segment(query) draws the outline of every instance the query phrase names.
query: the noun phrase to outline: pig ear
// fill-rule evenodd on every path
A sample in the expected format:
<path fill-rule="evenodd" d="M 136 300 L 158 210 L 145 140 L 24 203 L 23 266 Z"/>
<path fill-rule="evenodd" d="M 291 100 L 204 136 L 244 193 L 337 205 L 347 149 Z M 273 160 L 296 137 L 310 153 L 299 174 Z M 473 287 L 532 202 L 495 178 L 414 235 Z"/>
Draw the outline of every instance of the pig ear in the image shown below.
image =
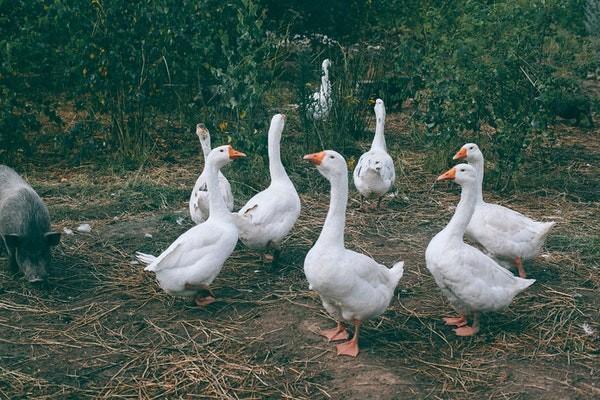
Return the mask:
<path fill-rule="evenodd" d="M 3 236 L 5 244 L 9 251 L 13 251 L 19 246 L 20 242 L 20 236 L 15 234 L 6 234 Z"/>
<path fill-rule="evenodd" d="M 51 246 L 55 246 L 59 244 L 61 233 L 57 232 L 48 232 L 44 234 L 48 245 Z"/>

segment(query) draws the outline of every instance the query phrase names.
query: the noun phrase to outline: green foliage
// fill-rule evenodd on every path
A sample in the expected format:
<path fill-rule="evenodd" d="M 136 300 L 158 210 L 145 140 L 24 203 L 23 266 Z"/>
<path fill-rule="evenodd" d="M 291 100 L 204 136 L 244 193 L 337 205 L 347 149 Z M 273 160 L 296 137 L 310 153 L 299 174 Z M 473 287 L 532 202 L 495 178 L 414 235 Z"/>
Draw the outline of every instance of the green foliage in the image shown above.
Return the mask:
<path fill-rule="evenodd" d="M 60 48 L 61 29 L 54 24 L 55 20 L 44 2 L 10 1 L 0 1 L 0 155 L 14 157 L 21 154 L 30 155 L 32 150 L 25 137 L 25 132 L 40 129 L 38 115 L 43 112 L 54 122 L 59 122 L 52 105 L 53 100 L 47 97 L 48 93 L 60 90 L 63 77 L 59 69 L 54 68 L 56 62 L 59 58 L 55 51 Z"/>
<path fill-rule="evenodd" d="M 552 144 L 557 138 L 544 127 L 562 117 L 590 125 L 590 109 L 596 106 L 579 84 L 592 70 L 597 75 L 599 40 L 593 29 L 597 0 L 453 1 L 417 0 L 304 2 L 260 0 L 146 0 L 135 2 L 108 0 L 69 2 L 62 0 L 0 1 L 0 156 L 29 156 L 39 147 L 51 145 L 77 161 L 105 155 L 136 166 L 154 149 L 172 149 L 177 139 L 192 140 L 188 129 L 203 121 L 210 129 L 215 143 L 232 142 L 261 159 L 266 153 L 266 130 L 271 114 L 285 109 L 288 103 L 299 103 L 300 129 L 306 152 L 329 146 L 352 156 L 361 153 L 357 141 L 371 137 L 365 130 L 373 111 L 369 101 L 381 96 L 390 112 L 399 109 L 406 98 L 415 98 L 415 119 L 423 129 L 413 133 L 432 156 L 427 164 L 434 170 L 444 169 L 453 150 L 468 140 L 480 142 L 493 168 L 488 175 L 498 188 L 510 188 L 526 154 L 539 154 L 542 145 Z M 308 98 L 318 87 L 322 59 L 331 58 L 332 108 L 328 119 L 315 122 L 307 116 Z M 76 124 L 63 126 L 57 111 L 65 112 L 65 103 L 78 115 Z M 294 33 L 306 33 L 313 39 L 305 46 L 294 45 Z M 40 133 L 63 129 L 54 140 L 42 140 Z"/>
<path fill-rule="evenodd" d="M 295 83 L 295 95 L 299 104 L 299 113 L 301 129 L 304 134 L 305 151 L 315 151 L 319 149 L 335 149 L 349 155 L 361 152 L 356 148 L 357 140 L 365 138 L 369 119 L 373 117 L 373 106 L 375 98 L 383 96 L 382 89 L 382 52 L 370 49 L 364 44 L 345 47 L 336 42 L 330 42 L 325 38 L 329 45 L 320 51 L 314 51 L 321 46 L 315 43 L 310 47 L 296 51 L 296 62 L 299 69 Z M 315 104 L 313 93 L 318 92 L 321 82 L 321 64 L 326 57 L 333 63 L 329 69 L 331 85 L 331 107 L 327 118 L 314 119 L 312 114 Z"/>
<path fill-rule="evenodd" d="M 167 0 L 146 2 L 144 7 L 136 2 L 105 1 L 94 3 L 96 17 L 89 21 L 88 29 L 95 32 L 81 48 L 85 56 L 80 66 L 87 106 L 95 111 L 111 115 L 111 130 L 113 142 L 118 144 L 120 153 L 127 157 L 141 157 L 151 144 L 150 128 L 158 125 L 157 115 L 169 115 L 180 118 L 184 123 L 192 125 L 201 120 L 234 120 L 236 130 L 245 125 L 242 121 L 245 115 L 251 115 L 260 107 L 268 76 L 260 73 L 269 47 L 262 27 L 262 17 L 253 1 L 243 0 L 225 3 L 210 0 L 204 2 Z"/>
<path fill-rule="evenodd" d="M 82 2 L 38 1 L 0 2 L 3 17 L 0 21 L 2 61 L 0 79 L 2 121 L 0 126 L 3 147 L 12 148 L 24 145 L 24 132 L 37 128 L 41 110 L 52 117 L 59 93 L 66 97 L 59 100 L 73 100 L 94 122 L 108 115 L 109 130 L 91 133 L 102 135 L 110 151 L 116 151 L 124 159 L 142 159 L 157 139 L 153 135 L 165 119 L 193 125 L 202 119 L 234 122 L 229 126 L 238 131 L 253 131 L 264 119 L 248 121 L 248 117 L 260 114 L 264 94 L 273 70 L 264 66 L 273 60 L 268 57 L 272 48 L 263 28 L 264 16 L 253 0 L 217 1 L 148 0 L 141 2 L 124 2 L 113 0 Z M 42 95 L 51 92 L 52 97 L 44 101 Z"/>
<path fill-rule="evenodd" d="M 422 8 L 424 18 L 422 36 L 416 38 L 422 42 L 423 61 L 419 66 L 419 74 L 423 77 L 424 87 L 417 99 L 423 111 L 420 116 L 427 127 L 427 144 L 435 148 L 455 149 L 467 141 L 477 141 L 484 145 L 496 166 L 490 175 L 498 188 L 508 187 L 524 158 L 524 151 L 539 142 L 535 137 L 541 131 L 533 128 L 548 108 L 544 109 L 538 96 L 560 83 L 554 78 L 568 70 L 570 74 L 590 68 L 593 62 L 576 64 L 574 56 L 583 50 L 583 41 L 573 40 L 576 34 L 566 31 L 563 26 L 583 17 L 572 12 L 581 1 L 542 1 L 486 2 L 463 0 L 460 5 L 449 9 L 443 6 Z M 560 85 L 566 88 L 566 82 L 572 86 L 578 77 L 568 74 Z"/>

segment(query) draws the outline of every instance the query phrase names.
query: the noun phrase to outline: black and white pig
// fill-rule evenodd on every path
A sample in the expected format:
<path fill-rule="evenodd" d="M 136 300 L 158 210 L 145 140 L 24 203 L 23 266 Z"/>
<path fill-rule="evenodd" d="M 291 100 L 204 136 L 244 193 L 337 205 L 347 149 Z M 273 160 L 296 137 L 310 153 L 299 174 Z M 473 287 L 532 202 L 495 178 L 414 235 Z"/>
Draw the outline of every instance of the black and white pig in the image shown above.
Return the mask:
<path fill-rule="evenodd" d="M 48 274 L 48 269 L 51 257 L 50 248 L 57 245 L 60 240 L 60 233 L 52 232 L 50 228 L 50 218 L 48 210 L 42 200 L 30 185 L 25 182 L 14 170 L 4 165 L 0 165 L 0 242 L 0 251 L 2 246 L 8 251 L 9 267 L 15 271 L 20 270 L 29 281 L 34 282 L 45 280 Z"/>

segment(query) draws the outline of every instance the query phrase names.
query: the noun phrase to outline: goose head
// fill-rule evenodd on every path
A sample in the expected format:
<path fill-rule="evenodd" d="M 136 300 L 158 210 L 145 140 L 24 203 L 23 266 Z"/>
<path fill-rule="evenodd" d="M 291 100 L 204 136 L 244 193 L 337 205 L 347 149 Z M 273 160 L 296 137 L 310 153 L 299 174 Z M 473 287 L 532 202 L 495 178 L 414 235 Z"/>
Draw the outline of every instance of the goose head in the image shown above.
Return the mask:
<path fill-rule="evenodd" d="M 196 127 L 196 135 L 198 136 L 202 149 L 204 156 L 207 157 L 211 149 L 211 141 L 209 132 L 205 125 L 203 123 L 199 123 Z"/>
<path fill-rule="evenodd" d="M 203 142 L 210 141 L 210 137 L 209 132 L 205 125 L 202 123 L 198 123 L 196 127 L 196 134 L 201 142 Z"/>
<path fill-rule="evenodd" d="M 331 65 L 331 61 L 328 59 L 324 59 L 322 63 L 322 69 L 325 74 L 328 74 L 328 70 Z"/>
<path fill-rule="evenodd" d="M 320 173 L 326 178 L 331 181 L 333 179 L 338 179 L 343 176 L 347 176 L 348 171 L 347 168 L 347 164 L 343 156 L 335 151 L 331 150 L 325 150 L 320 152 L 309 154 L 304 156 L 303 159 L 309 161 L 315 165 Z"/>
<path fill-rule="evenodd" d="M 285 125 L 286 117 L 284 114 L 277 114 L 272 117 L 272 119 L 270 124 L 269 133 L 269 137 L 276 135 L 275 139 L 279 140 L 283 131 Z"/>
<path fill-rule="evenodd" d="M 377 123 L 383 123 L 385 120 L 386 113 L 384 104 L 383 100 L 379 99 L 377 99 L 375 103 L 374 109 L 377 121 Z"/>
<path fill-rule="evenodd" d="M 466 184 L 475 183 L 477 178 L 477 174 L 475 169 L 471 165 L 465 164 L 458 164 L 441 175 L 437 179 L 437 181 L 446 180 L 452 180 L 463 187 Z"/>
<path fill-rule="evenodd" d="M 210 152 L 206 163 L 211 163 L 215 165 L 219 169 L 235 159 L 246 156 L 247 155 L 236 150 L 230 145 L 224 145 L 215 148 Z"/>
<path fill-rule="evenodd" d="M 470 163 L 484 160 L 483 159 L 483 155 L 480 150 L 476 143 L 468 143 L 463 145 L 459 151 L 454 155 L 453 160 L 465 160 Z"/>

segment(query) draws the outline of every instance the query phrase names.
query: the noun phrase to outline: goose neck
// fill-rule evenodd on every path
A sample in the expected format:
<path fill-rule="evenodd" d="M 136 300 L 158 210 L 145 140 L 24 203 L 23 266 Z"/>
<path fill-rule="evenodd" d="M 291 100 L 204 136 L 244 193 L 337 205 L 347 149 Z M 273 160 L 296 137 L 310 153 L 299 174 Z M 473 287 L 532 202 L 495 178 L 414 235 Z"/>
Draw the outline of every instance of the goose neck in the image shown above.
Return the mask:
<path fill-rule="evenodd" d="M 448 233 L 450 237 L 462 241 L 463 239 L 464 233 L 471 219 L 474 212 L 477 199 L 476 192 L 476 183 L 473 182 L 463 184 L 461 193 L 461 197 L 454 214 L 450 221 L 444 230 Z"/>
<path fill-rule="evenodd" d="M 270 134 L 268 138 L 269 173 L 270 171 L 271 183 L 278 181 L 285 180 L 289 180 L 286 172 L 281 160 L 280 147 L 280 143 L 281 135 Z"/>
<path fill-rule="evenodd" d="M 476 195 L 478 204 L 483 202 L 483 196 L 482 192 L 484 175 L 484 162 L 483 158 L 468 163 L 473 166 L 476 171 L 477 175 L 477 180 Z"/>
<path fill-rule="evenodd" d="M 321 78 L 321 85 L 320 89 L 321 95 L 327 97 L 330 95 L 331 89 L 329 80 L 327 71 Z"/>
<path fill-rule="evenodd" d="M 344 240 L 345 218 L 348 194 L 348 179 L 347 174 L 331 178 L 330 204 L 326 219 L 321 233 L 317 242 L 322 245 L 344 247 Z"/>
<path fill-rule="evenodd" d="M 379 149 L 387 151 L 387 148 L 384 134 L 384 130 L 385 122 L 384 118 L 378 116 L 376 119 L 376 123 L 375 134 L 372 144 L 371 149 Z"/>
<path fill-rule="evenodd" d="M 228 214 L 228 210 L 226 206 L 222 195 L 220 191 L 218 175 L 220 169 L 213 162 L 207 162 L 206 167 L 206 178 L 209 200 L 209 218 L 221 216 Z"/>
<path fill-rule="evenodd" d="M 201 147 L 205 163 L 211 150 L 211 145 L 210 138 L 205 138 L 207 139 L 201 139 L 200 142 Z"/>

